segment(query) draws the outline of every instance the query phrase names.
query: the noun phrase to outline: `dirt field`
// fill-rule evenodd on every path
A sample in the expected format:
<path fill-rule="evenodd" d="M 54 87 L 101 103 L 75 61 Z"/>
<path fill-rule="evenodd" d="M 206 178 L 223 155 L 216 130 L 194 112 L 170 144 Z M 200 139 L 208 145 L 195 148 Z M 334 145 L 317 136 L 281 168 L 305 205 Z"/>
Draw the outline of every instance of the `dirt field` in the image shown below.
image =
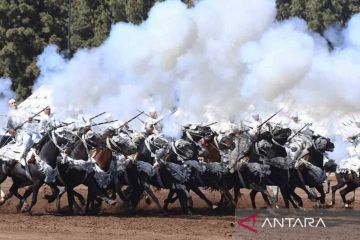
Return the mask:
<path fill-rule="evenodd" d="M 209 240 L 230 239 L 239 239 L 235 233 L 235 220 L 233 212 L 225 212 L 217 210 L 208 210 L 205 205 L 197 196 L 193 196 L 194 205 L 197 209 L 191 217 L 181 214 L 178 205 L 172 205 L 169 215 L 160 215 L 153 204 L 148 206 L 142 201 L 139 212 L 130 213 L 120 207 L 120 203 L 114 207 L 104 206 L 103 213 L 98 216 L 65 216 L 54 213 L 55 204 L 49 204 L 41 197 L 48 190 L 45 186 L 41 191 L 38 203 L 34 208 L 31 215 L 16 213 L 17 199 L 13 198 L 0 207 L 0 239 L 26 239 L 30 240 L 51 239 L 104 239 L 170 239 L 174 240 L 181 239 L 205 239 Z M 320 229 L 313 235 L 314 239 L 353 239 L 360 236 L 360 231 L 348 224 L 351 234 L 346 237 L 343 233 L 347 230 L 342 227 L 334 228 L 330 231 Z M 296 229 L 290 234 L 278 235 L 274 232 L 255 239 L 297 239 L 302 238 L 311 239 L 303 229 Z M 251 206 L 247 191 L 242 190 L 243 196 L 239 203 L 238 208 L 250 208 Z M 207 196 L 215 202 L 219 200 L 219 194 L 206 192 Z M 159 191 L 155 193 L 162 202 L 168 191 Z M 360 209 L 360 195 L 358 191 L 356 203 L 353 205 L 354 209 Z M 306 199 L 306 209 L 312 209 L 314 204 Z M 3 185 L 3 190 L 8 191 L 10 181 L 6 181 Z M 259 194 L 257 201 L 259 207 L 264 206 Z M 338 194 L 336 208 L 342 208 Z M 85 196 L 86 188 L 79 188 L 78 190 Z M 334 237 L 334 229 L 340 234 Z M 63 207 L 66 203 L 66 196 L 62 202 Z M 329 194 L 326 202 L 330 201 Z"/>

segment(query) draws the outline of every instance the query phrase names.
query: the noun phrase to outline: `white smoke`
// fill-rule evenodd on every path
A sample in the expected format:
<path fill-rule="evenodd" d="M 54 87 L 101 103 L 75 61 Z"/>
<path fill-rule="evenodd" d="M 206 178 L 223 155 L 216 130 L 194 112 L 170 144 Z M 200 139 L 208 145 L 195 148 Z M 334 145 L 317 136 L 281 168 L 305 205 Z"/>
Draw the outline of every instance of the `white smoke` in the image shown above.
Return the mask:
<path fill-rule="evenodd" d="M 197 2 L 195 7 L 189 8 L 179 1 L 170 0 L 155 4 L 147 20 L 138 26 L 127 23 L 118 23 L 113 25 L 108 39 L 98 48 L 78 50 L 70 61 L 65 60 L 59 55 L 55 46 L 48 46 L 38 60 L 41 75 L 36 86 L 44 85 L 53 90 L 53 101 L 58 110 L 72 108 L 93 114 L 106 111 L 123 120 L 136 113 L 136 109 L 147 109 L 154 105 L 161 113 L 176 107 L 180 110 L 171 118 L 175 125 L 196 121 L 206 123 L 216 120 L 223 121 L 231 120 L 237 122 L 251 111 L 256 111 L 266 115 L 285 106 L 285 111 L 297 112 L 300 116 L 315 122 L 319 129 L 327 127 L 327 133 L 339 134 L 339 116 L 360 110 L 360 37 L 360 14 L 354 15 L 344 29 L 334 26 L 325 32 L 328 39 L 308 30 L 305 20 L 294 18 L 284 21 L 276 21 L 276 0 L 227 0 L 225 5 L 223 1 L 213 0 L 205 0 Z M 327 40 L 333 43 L 333 51 L 328 47 Z"/>
<path fill-rule="evenodd" d="M 15 94 L 14 93 L 11 89 L 11 80 L 7 78 L 1 78 L 0 76 L 0 124 L 1 126 L 5 126 L 7 118 L 8 106 L 8 101 L 12 98 L 13 98 Z"/>

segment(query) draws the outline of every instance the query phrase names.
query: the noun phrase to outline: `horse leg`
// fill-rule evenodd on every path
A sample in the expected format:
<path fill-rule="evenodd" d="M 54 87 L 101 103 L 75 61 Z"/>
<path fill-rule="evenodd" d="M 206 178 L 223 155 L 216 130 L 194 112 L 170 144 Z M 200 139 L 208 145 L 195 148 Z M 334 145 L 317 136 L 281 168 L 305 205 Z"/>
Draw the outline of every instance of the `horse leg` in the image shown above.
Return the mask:
<path fill-rule="evenodd" d="M 294 200 L 300 208 L 303 208 L 304 205 L 303 204 L 302 198 L 295 192 L 295 188 L 292 188 L 292 196 Z"/>
<path fill-rule="evenodd" d="M 94 191 L 89 187 L 88 186 L 88 191 L 86 203 L 85 209 L 85 213 L 88 214 L 90 213 L 90 204 L 91 206 L 92 211 L 95 211 L 93 202 L 96 194 L 94 194 Z"/>
<path fill-rule="evenodd" d="M 267 206 L 267 209 L 271 209 L 271 204 L 270 202 L 268 193 L 265 192 L 265 189 L 262 191 L 261 192 L 263 199 Z"/>
<path fill-rule="evenodd" d="M 355 190 L 358 186 L 356 184 L 350 183 L 345 187 L 347 188 L 342 189 L 340 192 L 341 197 L 343 201 L 345 208 L 349 207 L 349 205 L 351 202 L 352 201 L 347 201 L 346 199 L 346 195 L 350 192 Z"/>
<path fill-rule="evenodd" d="M 239 196 L 241 197 L 240 187 L 238 186 L 234 186 L 233 193 L 234 191 L 234 201 L 237 207 Z"/>
<path fill-rule="evenodd" d="M 184 189 L 177 187 L 176 187 L 175 191 L 179 198 L 180 204 L 183 212 L 189 215 L 191 215 L 192 214 L 190 210 L 187 205 L 188 201 L 187 197 L 184 191 Z"/>
<path fill-rule="evenodd" d="M 327 180 L 327 189 L 326 194 L 330 193 L 330 180 Z"/>
<path fill-rule="evenodd" d="M 58 196 L 60 191 L 59 192 L 59 188 L 54 184 L 52 183 L 47 185 L 51 186 L 50 187 L 52 192 L 52 195 L 46 195 L 45 194 L 44 199 L 47 199 L 48 203 L 51 203 L 56 200 Z"/>
<path fill-rule="evenodd" d="M 65 187 L 61 188 L 61 189 L 56 199 L 56 206 L 57 212 L 60 212 L 61 204 L 60 202 L 61 198 L 66 191 L 66 187 Z"/>
<path fill-rule="evenodd" d="M 93 190 L 96 196 L 100 196 L 98 197 L 105 202 L 110 205 L 115 205 L 116 203 L 116 201 L 109 198 L 107 195 L 106 191 L 98 186 L 95 180 L 94 181 L 93 179 L 92 184 L 88 185 L 89 187 L 93 188 Z M 94 199 L 95 201 L 95 198 Z"/>
<path fill-rule="evenodd" d="M 345 186 L 346 185 L 345 182 L 341 181 L 338 181 L 338 184 L 334 186 L 331 187 L 332 195 L 332 202 L 328 205 L 332 206 L 335 205 L 335 194 L 337 190 Z"/>
<path fill-rule="evenodd" d="M 291 192 L 290 187 L 284 186 L 278 186 L 280 187 L 280 191 L 283 197 L 284 202 L 285 206 L 285 208 L 289 209 L 290 192 Z"/>
<path fill-rule="evenodd" d="M 250 197 L 253 209 L 256 209 L 256 202 L 255 202 L 257 191 L 253 189 L 252 189 L 250 193 Z"/>
<path fill-rule="evenodd" d="M 11 196 L 10 197 L 6 197 L 6 195 L 3 191 L 1 187 L 1 184 L 0 186 L 0 206 L 4 204 L 6 200 L 10 198 Z M 7 175 L 2 175 L 0 178 L 0 184 L 4 182 L 7 177 Z"/>
<path fill-rule="evenodd" d="M 66 187 L 68 202 L 69 214 L 72 215 L 74 214 L 74 206 L 75 198 L 74 200 L 73 188 L 67 187 Z"/>
<path fill-rule="evenodd" d="M 18 191 L 19 187 L 20 189 L 20 184 L 17 182 L 15 180 L 9 190 L 9 192 L 20 200 L 24 197 L 22 196 L 18 193 Z"/>
<path fill-rule="evenodd" d="M 168 211 L 168 206 L 169 204 L 172 200 L 172 198 L 175 193 L 174 189 L 170 189 L 167 197 L 164 201 L 163 209 L 166 211 Z M 179 196 L 176 196 L 176 200 L 178 197 Z"/>
<path fill-rule="evenodd" d="M 228 200 L 231 205 L 231 208 L 236 208 L 236 206 L 232 196 L 228 190 L 223 188 L 221 191 L 225 194 L 224 195 Z"/>
<path fill-rule="evenodd" d="M 350 204 L 354 202 L 355 202 L 355 197 L 356 193 L 357 192 L 353 191 L 353 196 L 351 200 L 350 199 Z"/>
<path fill-rule="evenodd" d="M 36 203 L 37 202 L 37 198 L 39 190 L 43 183 L 43 181 L 38 179 L 35 179 L 34 183 L 33 181 L 33 186 L 32 199 L 31 203 L 29 207 L 24 209 L 23 212 L 31 212 L 31 211 L 33 207 Z"/>
<path fill-rule="evenodd" d="M 159 211 L 164 212 L 164 210 L 162 208 L 158 199 L 154 194 L 149 185 L 149 184 L 144 182 L 143 185 L 144 188 L 147 193 L 156 204 L 159 210 Z"/>
<path fill-rule="evenodd" d="M 320 194 L 319 201 L 320 199 L 320 204 L 325 204 L 325 198 L 326 196 L 323 185 L 321 184 L 315 187 L 316 189 Z"/>
<path fill-rule="evenodd" d="M 129 197 L 125 195 L 125 194 L 122 190 L 123 185 L 119 183 L 117 183 L 115 187 L 115 190 L 120 199 L 123 201 L 123 207 L 128 208 L 129 204 Z"/>
<path fill-rule="evenodd" d="M 29 196 L 31 195 L 32 192 L 33 194 L 33 187 L 34 189 L 33 185 L 30 185 L 25 191 L 25 192 L 16 208 L 18 213 L 19 212 L 20 212 L 24 205 L 24 204 Z M 17 192 L 17 189 L 16 190 Z"/>
<path fill-rule="evenodd" d="M 191 190 L 199 196 L 202 200 L 206 202 L 210 209 L 211 207 L 211 209 L 214 208 L 214 206 L 212 202 L 207 198 L 206 197 L 204 194 L 199 188 L 195 187 L 191 187 Z"/>

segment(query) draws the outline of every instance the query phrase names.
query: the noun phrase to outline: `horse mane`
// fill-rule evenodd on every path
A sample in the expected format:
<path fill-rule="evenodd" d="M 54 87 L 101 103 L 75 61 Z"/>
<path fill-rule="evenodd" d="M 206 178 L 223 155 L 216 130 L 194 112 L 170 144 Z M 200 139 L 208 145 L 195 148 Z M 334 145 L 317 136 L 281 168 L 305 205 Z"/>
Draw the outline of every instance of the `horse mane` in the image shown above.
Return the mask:
<path fill-rule="evenodd" d="M 39 153 L 40 159 L 44 161 L 53 168 L 57 167 L 56 166 L 57 157 L 60 153 L 60 151 L 50 138 L 49 137 L 42 146 L 40 151 Z"/>
<path fill-rule="evenodd" d="M 308 161 L 314 165 L 324 170 L 324 154 L 317 150 L 316 150 L 314 146 L 312 146 L 308 148 L 309 154 L 309 159 Z"/>
<path fill-rule="evenodd" d="M 70 157 L 75 159 L 87 161 L 88 160 L 88 156 L 86 150 L 86 149 L 83 143 L 79 138 L 75 143 L 73 148 L 70 154 Z"/>

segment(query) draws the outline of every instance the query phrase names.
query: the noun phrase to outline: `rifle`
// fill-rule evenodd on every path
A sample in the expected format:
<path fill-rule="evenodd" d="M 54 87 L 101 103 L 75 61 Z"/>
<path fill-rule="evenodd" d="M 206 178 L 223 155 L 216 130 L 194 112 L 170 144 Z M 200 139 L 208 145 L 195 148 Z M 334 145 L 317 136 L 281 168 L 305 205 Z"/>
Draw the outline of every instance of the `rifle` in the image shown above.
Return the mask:
<path fill-rule="evenodd" d="M 140 112 L 148 117 L 150 117 L 150 115 L 146 113 L 145 112 L 138 109 L 135 109 L 139 112 Z"/>
<path fill-rule="evenodd" d="M 262 123 L 258 126 L 258 130 L 260 130 L 264 124 L 266 124 L 268 122 L 274 117 L 281 112 L 283 108 L 281 108 L 281 109 L 272 115 L 268 118 Z"/>
<path fill-rule="evenodd" d="M 42 110 L 35 114 L 30 117 L 31 118 L 33 118 L 37 116 L 42 113 L 42 112 L 48 108 L 50 107 L 48 106 L 42 109 Z M 16 127 L 15 128 L 14 130 L 16 131 L 17 130 L 23 126 L 24 124 L 28 122 L 28 120 L 25 121 Z"/>
<path fill-rule="evenodd" d="M 89 126 L 93 127 L 91 126 L 97 126 L 105 124 L 112 123 L 117 121 L 119 120 L 111 120 L 113 121 L 109 121 L 98 123 L 91 125 L 85 126 L 87 127 L 91 127 Z"/>
<path fill-rule="evenodd" d="M 103 112 L 99 114 L 94 116 L 89 119 L 90 121 L 106 113 L 107 112 Z"/>
<path fill-rule="evenodd" d="M 141 112 L 133 117 L 129 120 L 127 121 L 118 128 L 120 128 L 124 127 L 124 126 L 132 121 L 137 118 L 145 112 L 143 111 L 141 111 Z"/>
<path fill-rule="evenodd" d="M 152 125 L 153 126 L 157 124 L 162 121 L 165 117 L 168 117 L 174 114 L 177 110 L 174 110 L 168 114 L 166 114 L 150 125 Z"/>
<path fill-rule="evenodd" d="M 204 127 L 208 127 L 212 125 L 219 123 L 217 121 L 215 122 L 209 123 L 211 124 L 204 125 Z"/>
<path fill-rule="evenodd" d="M 74 123 L 76 123 L 74 121 L 69 123 L 62 122 L 62 124 L 60 124 L 60 125 L 53 128 L 53 130 L 63 127 L 65 127 Z"/>
<path fill-rule="evenodd" d="M 304 129 L 308 126 L 313 125 L 310 123 L 305 124 L 300 130 L 299 130 L 290 138 L 286 141 L 289 142 L 298 134 Z"/>

